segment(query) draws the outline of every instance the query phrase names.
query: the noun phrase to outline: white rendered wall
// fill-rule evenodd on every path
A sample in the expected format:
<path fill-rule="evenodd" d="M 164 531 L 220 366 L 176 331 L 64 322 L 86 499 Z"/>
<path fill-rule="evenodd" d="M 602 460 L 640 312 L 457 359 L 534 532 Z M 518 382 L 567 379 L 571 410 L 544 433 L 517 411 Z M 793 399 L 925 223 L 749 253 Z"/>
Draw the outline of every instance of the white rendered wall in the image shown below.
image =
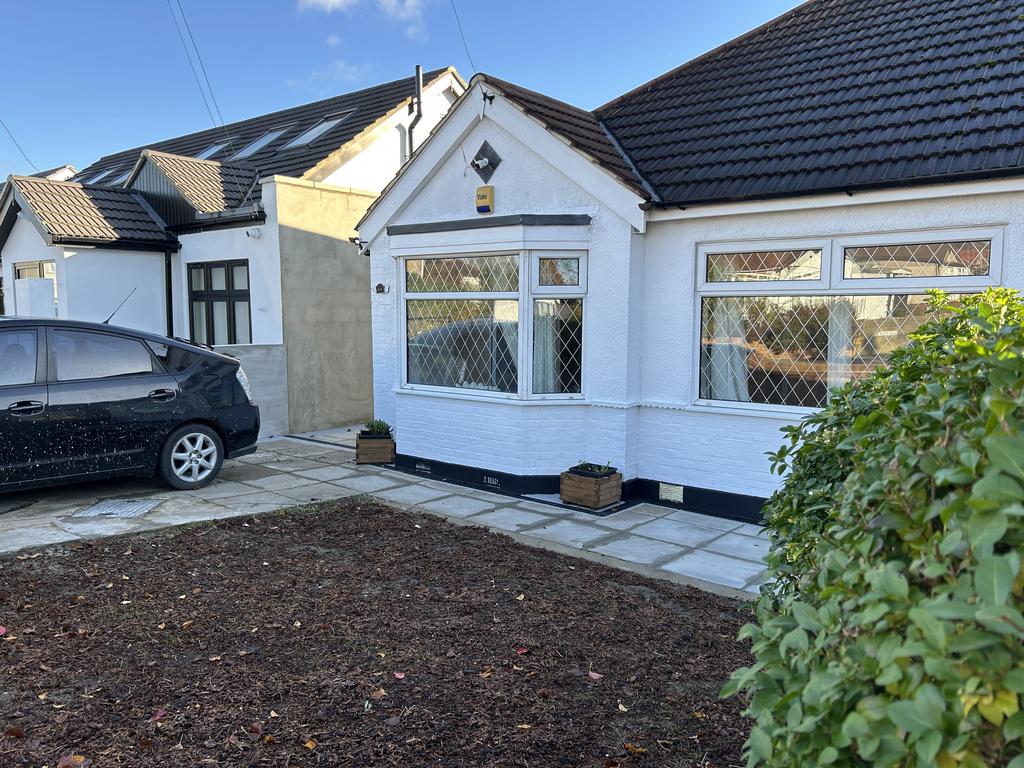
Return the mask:
<path fill-rule="evenodd" d="M 496 194 L 496 215 L 519 213 L 584 213 L 592 216 L 592 224 L 582 230 L 592 239 L 588 259 L 589 290 L 584 306 L 584 391 L 589 402 L 603 405 L 520 402 L 495 402 L 466 390 L 463 397 L 394 390 L 399 381 L 397 305 L 398 277 L 388 235 L 382 234 L 371 243 L 371 284 L 383 283 L 389 292 L 372 296 L 374 343 L 374 398 L 376 415 L 396 425 L 398 450 L 403 454 L 521 474 L 554 474 L 583 459 L 612 462 L 624 468 L 632 464 L 623 430 L 634 417 L 626 407 L 630 391 L 627 363 L 631 332 L 628 305 L 638 298 L 638 275 L 630 268 L 631 232 L 629 225 L 577 185 L 489 119 L 473 129 L 462 144 L 467 157 L 472 157 L 485 138 L 503 159 L 491 180 Z M 392 224 L 476 218 L 474 191 L 481 181 L 467 166 L 457 148 Z"/>
<path fill-rule="evenodd" d="M 51 318 L 56 316 L 56 309 L 54 301 L 54 288 L 52 279 L 36 278 L 23 278 L 14 280 L 14 294 L 19 316 L 25 317 L 46 317 Z"/>
<path fill-rule="evenodd" d="M 31 261 L 54 260 L 57 278 L 58 314 L 60 318 L 88 321 L 104 321 L 134 288 L 135 292 L 111 321 L 114 325 L 159 333 L 166 333 L 164 273 L 164 255 L 160 253 L 90 248 L 47 246 L 37 229 L 20 215 L 2 252 L 4 285 L 14 287 L 14 264 Z M 5 310 L 9 315 L 21 312 L 11 289 L 5 288 Z"/>
<path fill-rule="evenodd" d="M 194 263 L 214 261 L 247 260 L 249 265 L 250 299 L 253 345 L 283 344 L 281 285 L 281 268 L 276 208 L 276 183 L 263 184 L 263 202 L 266 212 L 266 223 L 253 222 L 249 225 L 217 229 L 178 236 L 182 247 L 175 260 L 173 287 L 175 336 L 190 338 L 187 280 L 187 265 Z M 250 229 L 260 230 L 259 238 L 248 237 L 246 233 Z"/>
<path fill-rule="evenodd" d="M 58 295 L 63 317 L 75 320 L 102 322 L 113 313 L 121 302 L 126 302 L 110 321 L 112 325 L 162 334 L 167 332 L 166 312 L 165 255 L 161 253 L 98 249 L 77 249 L 69 247 L 65 249 L 63 264 L 58 266 Z"/>
<path fill-rule="evenodd" d="M 696 250 L 698 242 L 773 239 L 901 232 L 962 226 L 1005 225 L 1003 277 L 1004 285 L 1024 289 L 1024 194 L 1015 193 L 851 206 L 819 210 L 805 210 L 651 223 L 645 236 L 645 269 L 642 346 L 642 384 L 639 432 L 639 476 L 651 479 L 766 497 L 778 486 L 779 478 L 770 474 L 766 451 L 777 449 L 783 440 L 778 430 L 796 418 L 748 415 L 693 406 L 694 364 Z"/>
<path fill-rule="evenodd" d="M 324 178 L 323 183 L 335 186 L 379 192 L 390 182 L 409 155 L 408 136 L 408 127 L 414 116 L 405 109 L 401 109 L 380 128 L 379 138 L 350 160 Z M 455 81 L 449 74 L 440 79 L 424 90 L 423 98 L 424 104 L 423 117 L 415 127 L 413 139 L 415 147 L 421 145 L 450 108 L 455 99 L 448 86 Z"/>

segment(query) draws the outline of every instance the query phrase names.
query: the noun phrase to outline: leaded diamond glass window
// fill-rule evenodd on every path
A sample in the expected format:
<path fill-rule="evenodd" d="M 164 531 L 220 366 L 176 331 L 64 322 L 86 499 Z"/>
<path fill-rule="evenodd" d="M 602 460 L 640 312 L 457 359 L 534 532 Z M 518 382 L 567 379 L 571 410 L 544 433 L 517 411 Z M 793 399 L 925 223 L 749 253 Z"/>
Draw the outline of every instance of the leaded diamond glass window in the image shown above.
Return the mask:
<path fill-rule="evenodd" d="M 406 293 L 430 293 L 519 292 L 519 255 L 500 255 L 453 258 L 412 259 L 406 260 Z"/>
<path fill-rule="evenodd" d="M 743 252 L 708 253 L 706 261 L 706 279 L 709 283 L 799 280 L 817 280 L 821 279 L 822 263 L 822 252 L 819 248 L 805 250 L 770 250 Z"/>
<path fill-rule="evenodd" d="M 407 348 L 407 379 L 409 383 L 464 389 L 474 389 L 515 394 L 518 388 L 519 302 L 514 300 L 446 299 L 442 300 L 410 300 L 406 302 Z"/>
<path fill-rule="evenodd" d="M 909 278 L 986 276 L 990 274 L 991 251 L 991 241 L 987 240 L 919 243 L 896 245 L 878 245 L 847 247 L 844 253 L 844 277 L 851 279 L 880 278 Z"/>
<path fill-rule="evenodd" d="M 572 394 L 581 392 L 582 362 L 582 299 L 539 299 L 534 301 L 533 336 L 533 392 L 537 394 Z"/>
<path fill-rule="evenodd" d="M 909 334 L 929 318 L 927 295 L 894 294 L 869 296 L 838 295 L 828 296 L 704 296 L 701 307 L 700 397 L 704 399 L 789 406 L 822 407 L 827 403 L 830 388 L 864 377 L 885 362 L 890 353 L 907 342 Z"/>
<path fill-rule="evenodd" d="M 580 279 L 579 258 L 539 258 L 539 286 L 580 286 Z"/>

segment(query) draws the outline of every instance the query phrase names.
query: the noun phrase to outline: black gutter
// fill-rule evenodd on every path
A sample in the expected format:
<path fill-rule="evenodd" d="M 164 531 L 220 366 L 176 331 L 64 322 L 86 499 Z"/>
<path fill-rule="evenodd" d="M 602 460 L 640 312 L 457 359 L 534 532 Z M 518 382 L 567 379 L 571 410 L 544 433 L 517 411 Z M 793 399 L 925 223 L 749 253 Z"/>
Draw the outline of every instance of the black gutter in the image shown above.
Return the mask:
<path fill-rule="evenodd" d="M 173 315 L 172 267 L 172 252 L 169 250 L 165 250 L 164 255 L 165 279 L 165 301 L 166 323 L 167 337 L 174 338 Z"/>
<path fill-rule="evenodd" d="M 511 214 L 486 218 L 430 222 L 415 224 L 391 225 L 386 228 L 387 235 L 403 235 L 490 228 L 509 226 L 585 226 L 591 223 L 591 216 L 587 214 Z"/>
<path fill-rule="evenodd" d="M 52 238 L 51 245 L 70 246 L 83 246 L 116 250 L 135 250 L 163 252 L 169 249 L 175 251 L 180 250 L 180 243 L 175 240 L 135 240 L 125 239 L 113 241 L 94 238 L 82 238 L 58 236 Z"/>

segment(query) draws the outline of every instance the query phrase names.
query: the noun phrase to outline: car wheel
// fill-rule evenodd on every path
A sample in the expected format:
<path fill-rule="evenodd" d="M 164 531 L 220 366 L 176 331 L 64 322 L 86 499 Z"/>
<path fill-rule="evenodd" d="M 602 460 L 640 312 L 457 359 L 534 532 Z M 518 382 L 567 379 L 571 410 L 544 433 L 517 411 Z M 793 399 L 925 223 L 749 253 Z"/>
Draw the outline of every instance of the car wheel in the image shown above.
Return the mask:
<path fill-rule="evenodd" d="M 181 490 L 192 490 L 201 488 L 209 484 L 217 477 L 223 462 L 223 444 L 216 432 L 211 428 L 201 424 L 190 424 L 177 429 L 167 440 L 160 454 L 157 472 L 159 479 L 170 488 Z"/>

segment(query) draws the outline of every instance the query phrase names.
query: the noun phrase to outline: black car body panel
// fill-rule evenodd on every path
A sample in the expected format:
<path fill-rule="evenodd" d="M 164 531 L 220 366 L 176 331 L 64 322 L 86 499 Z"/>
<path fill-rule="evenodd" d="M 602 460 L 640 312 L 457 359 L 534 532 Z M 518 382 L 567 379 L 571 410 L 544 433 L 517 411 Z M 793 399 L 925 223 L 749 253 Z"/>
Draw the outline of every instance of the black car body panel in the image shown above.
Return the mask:
<path fill-rule="evenodd" d="M 226 459 L 255 452 L 260 423 L 258 407 L 250 401 L 237 378 L 238 360 L 189 342 L 133 330 L 94 323 L 32 318 L 0 318 L 0 491 L 19 490 L 46 485 L 131 475 L 152 476 L 167 437 L 182 425 L 199 422 L 215 429 L 222 441 Z M 32 379 L 30 356 L 36 364 Z"/>

